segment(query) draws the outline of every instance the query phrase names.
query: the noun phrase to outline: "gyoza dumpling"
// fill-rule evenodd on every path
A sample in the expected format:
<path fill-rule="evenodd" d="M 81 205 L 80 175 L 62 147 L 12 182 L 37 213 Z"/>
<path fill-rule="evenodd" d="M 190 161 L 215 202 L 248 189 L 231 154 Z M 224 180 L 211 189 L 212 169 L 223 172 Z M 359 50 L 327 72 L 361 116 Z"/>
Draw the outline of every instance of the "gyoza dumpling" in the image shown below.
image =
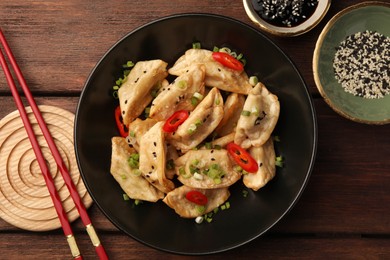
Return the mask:
<path fill-rule="evenodd" d="M 163 201 L 170 207 L 175 210 L 177 214 L 184 218 L 194 218 L 210 212 L 221 205 L 229 198 L 230 194 L 227 188 L 213 189 L 206 190 L 198 189 L 191 188 L 184 185 L 175 189 L 167 194 Z M 208 200 L 207 204 L 200 210 L 200 207 L 196 204 L 186 199 L 186 194 L 194 190 L 200 192 L 206 196 Z"/>
<path fill-rule="evenodd" d="M 203 141 L 208 135 L 212 133 L 222 119 L 223 117 L 223 99 L 218 89 L 217 88 L 213 88 L 183 123 L 178 128 L 174 133 L 168 135 L 169 141 L 172 144 L 183 152 L 187 151 L 195 147 Z"/>
<path fill-rule="evenodd" d="M 153 202 L 163 198 L 164 194 L 158 190 L 147 181 L 143 176 L 138 174 L 138 169 L 132 169 L 128 162 L 128 158 L 133 154 L 137 152 L 134 149 L 129 147 L 124 137 L 112 137 L 112 146 L 111 165 L 110 172 L 126 194 L 131 198 L 141 200 Z"/>
<path fill-rule="evenodd" d="M 225 103 L 224 104 L 224 115 L 222 120 L 218 126 L 215 130 L 215 131 L 218 135 L 220 137 L 230 134 L 235 130 L 236 126 L 245 102 L 245 98 L 243 95 L 235 93 L 231 93 L 227 98 Z"/>
<path fill-rule="evenodd" d="M 161 60 L 151 60 L 149 61 L 143 61 L 137 62 L 130 72 L 126 80 L 118 90 L 118 95 L 120 103 L 120 107 L 122 112 L 123 121 L 126 126 L 141 114 L 148 104 L 151 102 L 152 98 L 151 91 L 155 85 L 162 81 L 168 74 L 166 70 L 167 63 Z"/>
<path fill-rule="evenodd" d="M 166 147 L 164 134 L 162 130 L 163 122 L 157 122 L 151 129 L 145 133 L 141 139 L 140 146 L 140 153 L 139 168 L 141 171 L 143 176 L 154 186 L 162 192 L 167 193 L 174 189 L 174 183 L 166 178 L 165 172 L 166 162 Z"/>
<path fill-rule="evenodd" d="M 159 121 L 165 120 L 171 116 L 175 111 L 182 110 L 188 110 L 192 111 L 198 103 L 194 104 L 192 102 L 195 92 L 199 96 L 203 97 L 205 89 L 204 81 L 205 73 L 205 67 L 200 64 L 195 64 L 187 69 L 183 74 L 176 78 L 174 82 L 167 86 L 162 88 L 160 93 L 158 95 L 153 101 L 151 107 L 149 117 L 153 118 Z"/>
<path fill-rule="evenodd" d="M 205 65 L 206 69 L 205 84 L 210 87 L 216 87 L 222 90 L 244 94 L 248 94 L 252 88 L 252 87 L 249 83 L 248 77 L 245 71 L 237 71 L 226 67 L 222 65 L 216 61 L 212 58 L 212 51 L 207 50 L 203 49 L 188 49 L 186 53 L 177 60 L 173 67 L 168 70 L 169 73 L 173 75 L 180 75 L 184 73 L 188 68 L 194 64 L 200 63 Z"/>
<path fill-rule="evenodd" d="M 214 149 L 203 149 L 199 150 L 193 150 L 189 151 L 185 154 L 177 159 L 175 162 L 176 171 L 178 175 L 178 180 L 185 185 L 190 187 L 204 189 L 212 189 L 226 187 L 230 186 L 241 178 L 241 173 L 234 170 L 234 165 L 230 159 L 227 150 L 223 149 L 218 150 Z"/>
<path fill-rule="evenodd" d="M 223 148 L 227 146 L 227 144 L 228 144 L 234 141 L 234 139 L 235 133 L 233 132 L 229 134 L 213 140 L 212 142 L 211 140 L 211 146 L 214 147 L 219 147 Z"/>
<path fill-rule="evenodd" d="M 142 120 L 138 118 L 133 121 L 130 124 L 128 128 L 129 128 L 129 135 L 127 138 L 129 145 L 133 146 L 138 152 L 142 136 L 154 125 L 158 122 L 157 121 L 153 119 L 149 118 Z"/>
<path fill-rule="evenodd" d="M 237 124 L 234 142 L 242 147 L 242 148 L 247 149 L 251 146 L 261 146 L 268 140 L 272 133 L 278 120 L 280 109 L 280 105 L 277 96 L 270 93 L 262 83 L 258 83 L 253 89 L 247 97 L 240 117 Z"/>
<path fill-rule="evenodd" d="M 272 136 L 266 143 L 259 147 L 250 147 L 249 152 L 254 159 L 255 159 L 259 166 L 258 170 L 255 174 L 250 173 L 243 175 L 243 182 L 245 186 L 252 189 L 256 191 L 266 185 L 274 177 L 276 172 L 275 161 L 276 160 L 274 146 Z"/>

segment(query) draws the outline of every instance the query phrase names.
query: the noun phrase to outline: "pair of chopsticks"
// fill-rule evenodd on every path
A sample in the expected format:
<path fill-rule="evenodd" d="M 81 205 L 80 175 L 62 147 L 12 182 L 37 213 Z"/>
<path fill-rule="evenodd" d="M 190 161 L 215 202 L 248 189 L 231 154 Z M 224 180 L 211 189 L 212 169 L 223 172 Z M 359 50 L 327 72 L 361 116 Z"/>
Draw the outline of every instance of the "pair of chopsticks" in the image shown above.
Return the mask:
<path fill-rule="evenodd" d="M 95 248 L 96 252 L 100 259 L 108 259 L 107 255 L 100 241 L 88 215 L 85 207 L 72 180 L 68 170 L 58 150 L 35 101 L 30 91 L 1 29 L 0 27 L 0 40 L 2 45 L 25 95 L 49 147 L 66 185 L 74 202 L 91 241 Z M 22 120 L 25 127 L 34 152 L 38 162 L 52 200 L 71 251 L 72 255 L 74 259 L 82 259 L 78 246 L 66 214 L 57 191 L 51 174 L 49 170 L 34 132 L 19 94 L 12 75 L 2 51 L 0 47 L 0 61 L 8 84 L 10 88 Z"/>

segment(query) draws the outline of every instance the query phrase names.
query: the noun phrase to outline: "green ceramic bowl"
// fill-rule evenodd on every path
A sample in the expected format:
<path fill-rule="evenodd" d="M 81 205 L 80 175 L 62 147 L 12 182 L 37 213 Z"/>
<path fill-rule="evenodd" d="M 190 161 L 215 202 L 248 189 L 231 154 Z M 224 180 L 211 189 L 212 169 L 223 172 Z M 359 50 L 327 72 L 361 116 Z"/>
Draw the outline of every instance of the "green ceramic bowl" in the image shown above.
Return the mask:
<path fill-rule="evenodd" d="M 347 8 L 335 15 L 324 28 L 316 44 L 313 59 L 313 71 L 316 84 L 322 96 L 332 109 L 343 116 L 357 122 L 369 124 L 386 124 L 390 122 L 390 94 L 382 98 L 369 99 L 358 97 L 344 91 L 340 83 L 336 80 L 333 68 L 333 60 L 336 52 L 336 48 L 347 36 L 368 30 L 376 31 L 390 38 L 390 4 L 382 2 L 365 2 Z"/>

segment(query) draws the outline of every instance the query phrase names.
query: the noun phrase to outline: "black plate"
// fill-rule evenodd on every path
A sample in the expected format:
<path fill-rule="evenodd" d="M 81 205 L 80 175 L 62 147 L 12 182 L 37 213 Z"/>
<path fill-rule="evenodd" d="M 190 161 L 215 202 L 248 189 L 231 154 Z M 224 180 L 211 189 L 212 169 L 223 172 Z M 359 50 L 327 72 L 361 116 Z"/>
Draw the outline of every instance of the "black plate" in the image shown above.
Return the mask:
<path fill-rule="evenodd" d="M 244 23 L 225 17 L 208 14 L 181 14 L 160 19 L 135 30 L 116 43 L 102 58 L 89 76 L 81 96 L 77 110 L 75 125 L 75 144 L 77 159 L 82 177 L 93 199 L 105 215 L 121 230 L 135 239 L 152 247 L 173 253 L 199 255 L 219 252 L 234 248 L 253 240 L 275 225 L 292 207 L 300 196 L 307 182 L 313 166 L 317 143 L 317 126 L 314 108 L 307 88 L 298 71 L 291 61 L 277 46 L 261 33 Z M 189 48 L 193 42 L 200 42 L 204 48 L 211 49 L 215 46 L 228 46 L 244 54 L 247 60 L 246 72 L 250 75 L 257 75 L 273 93 L 279 97 L 281 105 L 281 114 L 275 133 L 280 136 L 281 142 L 277 144 L 277 152 L 285 158 L 285 167 L 277 169 L 277 176 L 264 188 L 256 192 L 250 191 L 247 198 L 242 197 L 243 186 L 241 181 L 232 187 L 230 200 L 231 208 L 215 215 L 212 223 L 196 224 L 192 219 L 182 219 L 163 203 L 145 203 L 136 207 L 123 200 L 121 188 L 110 174 L 111 138 L 117 134 L 113 113 L 116 104 L 110 92 L 115 81 L 121 74 L 121 65 L 129 60 L 136 61 L 160 58 L 171 64 Z"/>

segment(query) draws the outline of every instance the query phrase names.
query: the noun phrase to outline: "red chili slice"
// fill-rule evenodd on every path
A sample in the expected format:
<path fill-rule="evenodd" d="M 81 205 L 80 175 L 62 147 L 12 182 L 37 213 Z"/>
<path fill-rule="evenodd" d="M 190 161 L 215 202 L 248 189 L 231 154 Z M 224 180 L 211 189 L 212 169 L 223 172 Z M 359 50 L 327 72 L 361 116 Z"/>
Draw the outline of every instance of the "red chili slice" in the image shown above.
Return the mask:
<path fill-rule="evenodd" d="M 127 126 L 123 123 L 123 118 L 122 118 L 120 106 L 118 106 L 115 110 L 115 118 L 116 124 L 121 136 L 123 137 L 127 137 L 129 133 L 128 130 Z"/>
<path fill-rule="evenodd" d="M 198 205 L 202 205 L 202 206 L 207 204 L 208 200 L 206 196 L 202 193 L 198 191 L 194 190 L 190 191 L 186 194 L 186 199 Z"/>
<path fill-rule="evenodd" d="M 227 145 L 227 150 L 229 154 L 240 167 L 244 170 L 250 173 L 256 173 L 258 169 L 258 167 L 257 163 L 253 157 L 244 149 L 240 146 L 232 142 Z"/>
<path fill-rule="evenodd" d="M 189 117 L 189 112 L 186 110 L 179 110 L 172 114 L 166 121 L 163 127 L 163 131 L 168 133 L 176 131 L 179 126 Z"/>
<path fill-rule="evenodd" d="M 243 70 L 243 64 L 235 58 L 230 55 L 230 54 L 222 52 L 213 52 L 212 55 L 213 59 L 220 63 L 224 66 L 230 68 L 234 70 L 241 71 Z"/>

